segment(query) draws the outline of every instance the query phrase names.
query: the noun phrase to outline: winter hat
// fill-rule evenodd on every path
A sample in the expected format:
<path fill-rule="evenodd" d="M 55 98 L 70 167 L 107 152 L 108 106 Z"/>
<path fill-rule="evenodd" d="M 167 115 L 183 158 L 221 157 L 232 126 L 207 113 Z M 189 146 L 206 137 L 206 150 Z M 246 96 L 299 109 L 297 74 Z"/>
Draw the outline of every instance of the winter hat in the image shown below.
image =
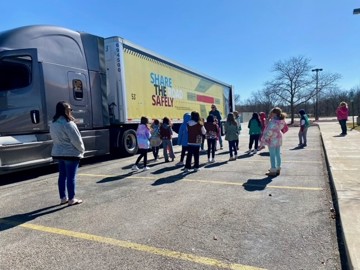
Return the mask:
<path fill-rule="evenodd" d="M 298 110 L 300 111 L 298 112 L 300 115 L 304 115 L 305 114 L 305 110 L 304 109 L 300 109 L 302 110 Z"/>

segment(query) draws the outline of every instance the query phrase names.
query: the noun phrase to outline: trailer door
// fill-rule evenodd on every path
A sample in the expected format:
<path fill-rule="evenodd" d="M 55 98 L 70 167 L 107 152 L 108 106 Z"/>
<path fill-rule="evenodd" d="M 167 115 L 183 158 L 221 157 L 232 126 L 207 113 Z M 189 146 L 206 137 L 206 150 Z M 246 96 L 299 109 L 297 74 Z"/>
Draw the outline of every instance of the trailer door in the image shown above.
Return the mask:
<path fill-rule="evenodd" d="M 30 133 L 34 131 L 42 131 L 47 129 L 47 125 L 44 91 L 42 75 L 40 72 L 40 63 L 38 63 L 37 53 L 37 49 L 23 49 L 19 50 L 9 50 L 0 52 L 0 135 L 12 134 L 11 135 Z"/>

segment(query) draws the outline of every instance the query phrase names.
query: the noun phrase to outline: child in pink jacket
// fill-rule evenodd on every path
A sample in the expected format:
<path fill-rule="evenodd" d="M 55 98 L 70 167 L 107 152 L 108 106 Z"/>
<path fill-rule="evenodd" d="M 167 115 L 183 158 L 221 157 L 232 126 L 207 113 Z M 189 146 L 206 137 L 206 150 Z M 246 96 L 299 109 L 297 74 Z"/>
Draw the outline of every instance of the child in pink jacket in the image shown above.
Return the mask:
<path fill-rule="evenodd" d="M 336 111 L 337 118 L 340 124 L 342 132 L 340 135 L 344 136 L 347 135 L 347 127 L 346 122 L 348 119 L 348 115 L 349 111 L 348 110 L 348 106 L 346 102 L 342 101 L 339 105 Z"/>

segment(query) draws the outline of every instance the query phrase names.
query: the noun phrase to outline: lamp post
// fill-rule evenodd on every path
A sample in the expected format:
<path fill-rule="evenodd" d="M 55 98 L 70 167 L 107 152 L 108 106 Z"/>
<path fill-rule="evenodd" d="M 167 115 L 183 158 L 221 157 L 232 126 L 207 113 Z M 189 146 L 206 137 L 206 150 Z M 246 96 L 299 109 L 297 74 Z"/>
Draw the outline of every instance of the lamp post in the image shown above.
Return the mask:
<path fill-rule="evenodd" d="M 354 103 L 353 105 L 354 101 L 354 92 L 352 91 L 351 90 L 349 94 L 351 105 L 352 120 L 353 124 L 353 129 L 355 128 L 354 117 Z"/>
<path fill-rule="evenodd" d="M 318 121 L 319 119 L 319 96 L 318 79 L 319 81 L 318 75 L 319 71 L 321 71 L 324 69 L 318 68 L 314 69 L 312 69 L 312 72 L 316 72 L 316 93 L 315 110 L 315 121 Z"/>

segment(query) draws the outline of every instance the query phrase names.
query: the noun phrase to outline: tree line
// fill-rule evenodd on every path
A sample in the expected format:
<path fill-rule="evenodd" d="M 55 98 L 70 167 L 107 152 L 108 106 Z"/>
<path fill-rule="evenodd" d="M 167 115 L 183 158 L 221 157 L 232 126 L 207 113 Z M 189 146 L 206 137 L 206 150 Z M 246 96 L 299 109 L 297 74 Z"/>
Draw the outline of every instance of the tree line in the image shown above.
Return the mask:
<path fill-rule="evenodd" d="M 283 111 L 287 112 L 292 124 L 299 110 L 304 109 L 311 116 L 326 117 L 331 116 L 335 116 L 335 111 L 341 101 L 347 102 L 349 106 L 350 115 L 360 115 L 360 85 L 351 89 L 341 89 L 336 83 L 342 76 L 337 73 L 331 73 L 320 70 L 316 71 L 311 64 L 311 60 L 303 56 L 299 56 L 275 62 L 271 70 L 274 75 L 273 79 L 264 83 L 263 89 L 252 92 L 250 98 L 244 101 L 241 100 L 241 96 L 237 95 L 235 97 L 236 111 L 258 112 L 263 111 L 267 113 L 275 106 L 281 107 Z"/>

